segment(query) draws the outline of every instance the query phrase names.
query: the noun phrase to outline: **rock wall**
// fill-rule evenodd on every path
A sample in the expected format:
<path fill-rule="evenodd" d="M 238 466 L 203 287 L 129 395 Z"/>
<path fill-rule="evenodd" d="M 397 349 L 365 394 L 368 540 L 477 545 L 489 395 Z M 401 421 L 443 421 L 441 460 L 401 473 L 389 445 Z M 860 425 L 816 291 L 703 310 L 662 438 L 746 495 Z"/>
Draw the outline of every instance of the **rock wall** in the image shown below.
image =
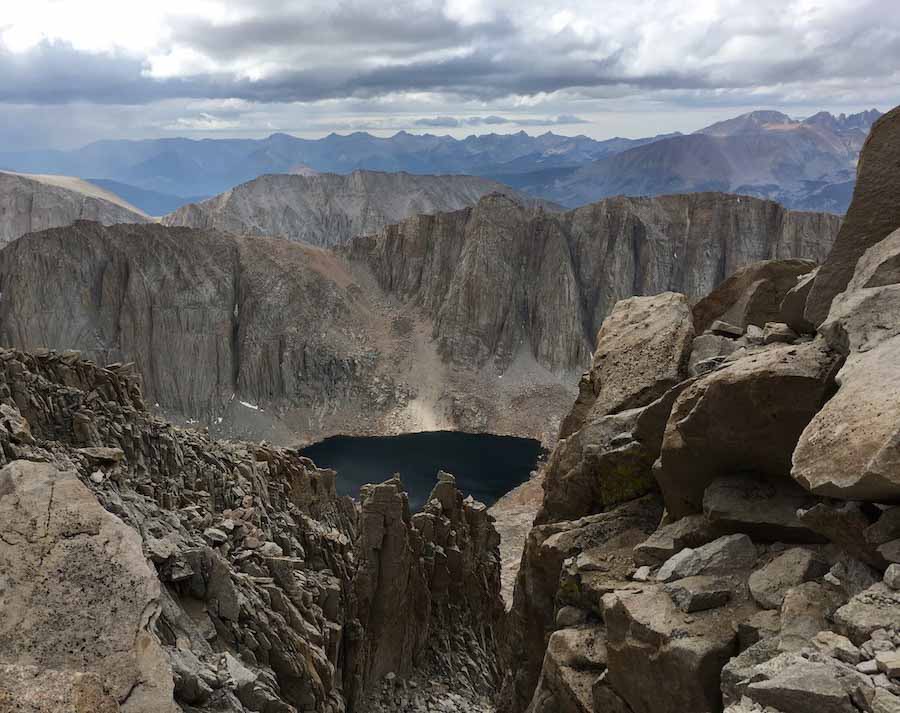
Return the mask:
<path fill-rule="evenodd" d="M 239 235 L 277 236 L 320 246 L 342 245 L 354 236 L 378 232 L 386 226 L 416 215 L 457 210 L 475 204 L 484 195 L 491 192 L 505 193 L 523 202 L 538 202 L 494 181 L 473 176 L 459 175 L 433 176 L 358 170 L 347 175 L 327 174 L 299 175 L 264 175 L 203 202 L 184 206 L 162 219 L 163 225 L 219 230 Z"/>
<path fill-rule="evenodd" d="M 538 362 L 551 370 L 580 369 L 588 362 L 598 328 L 619 299 L 674 290 L 695 301 L 740 267 L 755 261 L 776 258 L 824 259 L 841 222 L 835 215 L 789 212 L 771 201 L 713 193 L 653 198 L 612 198 L 559 215 L 522 207 L 504 196 L 487 196 L 474 208 L 455 213 L 414 217 L 373 236 L 357 238 L 346 250 L 352 259 L 369 264 L 384 289 L 415 302 L 433 317 L 435 334 L 445 358 L 461 364 L 494 362 L 504 368 L 521 348 L 528 349 Z"/>
<path fill-rule="evenodd" d="M 74 186 L 84 186 L 100 195 L 88 195 L 78 190 L 72 190 L 61 185 L 54 185 L 30 176 L 0 172 L 0 245 L 13 241 L 22 236 L 31 232 L 70 225 L 78 220 L 92 220 L 108 225 L 119 223 L 142 223 L 150 221 L 146 215 L 113 202 L 116 197 L 108 194 L 106 198 L 102 197 L 101 189 L 76 179 L 69 179 Z M 53 177 L 59 180 L 65 177 Z"/>
<path fill-rule="evenodd" d="M 73 353 L 0 351 L 0 559 L 4 615 L 0 627 L 0 707 L 26 704 L 36 713 L 67 711 L 235 711 L 366 711 L 366 697 L 380 694 L 381 679 L 416 675 L 420 671 L 471 698 L 495 682 L 495 642 L 500 624 L 498 539 L 483 506 L 459 495 L 451 476 L 443 475 L 425 512 L 414 515 L 393 508 L 406 501 L 397 481 L 374 487 L 361 506 L 335 495 L 335 475 L 290 451 L 259 445 L 217 442 L 196 431 L 178 428 L 147 414 L 132 364 L 100 368 Z M 400 649 L 393 629 L 382 626 L 381 612 L 400 612 L 413 636 L 404 638 Z M 380 494 L 388 492 L 397 521 L 381 519 L 384 537 L 376 542 Z M 396 587 L 400 574 L 416 586 Z"/>
<path fill-rule="evenodd" d="M 839 713 L 882 713 L 900 708 L 900 535 L 900 458 L 897 451 L 900 317 L 900 220 L 877 239 L 867 234 L 864 247 L 843 245 L 825 261 L 843 261 L 851 248 L 860 256 L 816 332 L 809 312 L 821 272 L 805 274 L 795 259 L 749 265 L 690 310 L 677 307 L 676 296 L 640 297 L 619 304 L 599 334 L 597 354 L 545 471 L 543 506 L 523 552 L 503 661 L 506 670 L 499 711 L 538 713 Z M 863 222 L 866 208 L 900 186 L 900 170 L 882 150 L 900 138 L 900 115 L 895 111 L 874 127 L 862 159 L 861 174 L 883 161 L 875 197 L 858 188 L 853 210 Z M 645 329 L 653 315 L 668 314 L 665 328 Z M 631 404 L 628 390 L 649 395 Z"/>

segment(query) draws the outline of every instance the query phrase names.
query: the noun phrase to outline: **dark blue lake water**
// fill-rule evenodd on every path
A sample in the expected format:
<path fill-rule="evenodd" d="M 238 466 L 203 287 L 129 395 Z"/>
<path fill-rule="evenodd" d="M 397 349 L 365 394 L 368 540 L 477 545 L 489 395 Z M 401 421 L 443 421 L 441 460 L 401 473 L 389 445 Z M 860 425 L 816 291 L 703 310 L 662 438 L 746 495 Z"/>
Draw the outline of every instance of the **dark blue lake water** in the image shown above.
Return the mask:
<path fill-rule="evenodd" d="M 338 472 L 337 489 L 340 494 L 358 496 L 359 487 L 364 484 L 380 482 L 399 472 L 409 495 L 412 508 L 417 509 L 423 505 L 435 483 L 437 471 L 443 470 L 456 476 L 458 488 L 489 506 L 511 489 L 527 480 L 544 452 L 538 440 L 503 436 L 443 431 L 387 436 L 369 437 L 335 436 L 304 448 L 302 454 L 312 459 L 319 467 L 332 468 Z"/>

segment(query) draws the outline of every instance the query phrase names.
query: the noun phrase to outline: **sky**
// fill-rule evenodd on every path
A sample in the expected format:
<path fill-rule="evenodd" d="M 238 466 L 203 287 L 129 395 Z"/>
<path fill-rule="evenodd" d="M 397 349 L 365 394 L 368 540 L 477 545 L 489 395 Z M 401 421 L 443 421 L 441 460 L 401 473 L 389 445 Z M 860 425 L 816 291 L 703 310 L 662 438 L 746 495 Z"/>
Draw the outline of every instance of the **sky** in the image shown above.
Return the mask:
<path fill-rule="evenodd" d="M 874 107 L 884 111 L 900 102 L 900 11 L 895 0 L 299 0 L 0 0 L 0 151 L 44 147 L 70 148 L 103 138 L 266 136 L 278 130 L 306 137 L 360 130 L 388 136 L 399 130 L 455 135 L 518 131 L 637 137 L 698 128 L 755 108 L 778 109 L 798 118 L 823 110 L 850 113 Z"/>

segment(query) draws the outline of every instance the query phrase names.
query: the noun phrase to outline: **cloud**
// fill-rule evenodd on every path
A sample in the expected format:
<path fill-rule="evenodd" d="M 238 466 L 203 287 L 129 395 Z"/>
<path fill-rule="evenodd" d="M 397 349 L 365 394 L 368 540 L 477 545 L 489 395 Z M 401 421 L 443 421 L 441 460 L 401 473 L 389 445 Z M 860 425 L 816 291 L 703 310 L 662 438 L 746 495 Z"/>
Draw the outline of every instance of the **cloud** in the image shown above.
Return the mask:
<path fill-rule="evenodd" d="M 417 119 L 412 122 L 414 126 L 428 128 L 450 128 L 509 125 L 523 127 L 543 127 L 582 124 L 591 123 L 587 120 L 573 115 L 565 114 L 554 117 L 520 118 L 509 118 L 495 115 L 462 117 L 446 116 L 425 117 Z"/>
<path fill-rule="evenodd" d="M 504 129 L 598 123 L 598 116 L 631 111 L 659 112 L 715 109 L 722 106 L 837 107 L 888 106 L 900 100 L 900 16 L 893 0 L 714 0 L 692 3 L 676 0 L 502 0 L 398 0 L 389 4 L 372 0 L 199 0 L 187 4 L 180 0 L 119 0 L 113 13 L 105 0 L 79 0 L 77 12 L 63 12 L 54 0 L 20 2 L 0 27 L 0 105 L 42 107 L 73 104 L 147 107 L 144 131 L 244 131 L 291 127 L 279 122 L 290 120 L 305 130 L 321 124 L 459 130 L 486 125 Z M 225 102 L 244 102 L 239 112 L 219 110 Z M 209 101 L 210 108 L 186 111 L 185 105 Z"/>

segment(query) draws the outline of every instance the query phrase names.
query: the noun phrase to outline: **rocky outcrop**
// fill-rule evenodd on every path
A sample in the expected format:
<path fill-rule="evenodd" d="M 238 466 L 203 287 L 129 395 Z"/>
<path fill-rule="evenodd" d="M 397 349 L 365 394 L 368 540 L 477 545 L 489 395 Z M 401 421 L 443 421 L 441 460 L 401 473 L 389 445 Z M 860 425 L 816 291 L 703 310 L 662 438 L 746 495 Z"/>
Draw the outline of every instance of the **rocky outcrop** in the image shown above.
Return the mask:
<path fill-rule="evenodd" d="M 497 536 L 483 505 L 462 498 L 449 475 L 442 477 L 425 512 L 411 516 L 404 508 L 405 497 L 393 482 L 371 488 L 361 508 L 334 493 L 335 472 L 320 470 L 294 452 L 261 445 L 216 442 L 195 431 L 177 428 L 147 414 L 139 386 L 126 364 L 102 369 L 72 353 L 2 351 L 0 355 L 0 570 L 3 574 L 4 617 L 0 625 L 0 705 L 37 712 L 156 711 L 313 711 L 325 713 L 373 710 L 365 701 L 381 695 L 382 680 L 419 676 L 455 690 L 461 713 L 477 693 L 494 684 L 495 648 L 501 628 Z M 400 612 L 409 635 L 399 641 L 381 613 Z"/>
<path fill-rule="evenodd" d="M 612 198 L 559 215 L 521 207 L 506 197 L 488 196 L 471 210 L 413 218 L 376 235 L 355 239 L 346 250 L 352 259 L 369 265 L 384 289 L 419 304 L 434 320 L 434 334 L 445 357 L 459 363 L 509 364 L 521 347 L 527 349 L 539 363 L 552 369 L 580 369 L 587 363 L 599 326 L 618 300 L 631 296 L 675 290 L 695 301 L 736 270 L 758 260 L 777 258 L 823 259 L 841 221 L 833 215 L 786 212 L 776 204 L 751 198 L 708 193 L 654 198 Z"/>
<path fill-rule="evenodd" d="M 475 204 L 485 193 L 504 193 L 523 202 L 537 202 L 497 182 L 475 176 L 457 175 L 442 176 L 357 170 L 347 175 L 325 173 L 309 175 L 279 174 L 264 175 L 202 202 L 185 205 L 162 219 L 164 225 L 223 231 L 239 235 L 276 236 L 320 246 L 340 245 L 359 235 L 375 233 L 390 225 L 416 215 L 458 210 Z"/>
<path fill-rule="evenodd" d="M 815 262 L 808 260 L 793 259 L 789 260 L 773 260 L 754 263 L 742 268 L 732 275 L 696 304 L 693 309 L 695 327 L 698 333 L 705 332 L 717 319 L 744 329 L 751 324 L 761 328 L 768 322 L 775 321 L 782 313 L 782 304 L 789 292 L 797 286 L 798 279 L 815 269 Z"/>
<path fill-rule="evenodd" d="M 570 425 L 548 461 L 542 514 L 523 553 L 510 621 L 525 632 L 509 652 L 500 710 L 656 713 L 820 713 L 880 713 L 900 706 L 900 638 L 897 633 L 900 575 L 900 497 L 896 451 L 897 350 L 898 231 L 869 246 L 814 336 L 798 307 L 817 278 L 804 274 L 809 266 L 772 263 L 750 267 L 696 306 L 694 326 L 701 330 L 687 349 L 672 349 L 670 367 L 682 375 L 658 401 L 671 399 L 658 418 L 663 421 L 653 481 L 619 500 L 602 497 L 603 484 L 616 479 L 624 446 L 640 441 L 647 451 L 639 472 L 645 473 L 653 452 L 635 424 L 654 404 L 590 419 L 595 404 L 592 372 L 583 377 L 578 400 L 564 423 Z M 576 522 L 613 521 L 658 498 L 660 489 L 666 513 L 650 535 L 634 545 L 621 531 L 586 543 L 563 539 L 578 526 L 553 519 L 572 510 L 582 517 Z M 583 452 L 597 468 L 584 478 L 573 477 L 584 464 L 566 453 L 583 437 Z M 633 367 L 645 375 L 664 373 L 651 357 L 645 369 L 634 355 Z M 896 169 L 878 190 L 876 197 L 900 185 Z"/>
<path fill-rule="evenodd" d="M 837 377 L 839 388 L 837 394 L 815 417 L 804 432 L 794 456 L 792 475 L 805 487 L 819 494 L 843 498 L 881 501 L 898 499 L 900 482 L 900 372 L 900 233 L 900 229 L 867 250 L 860 258 L 846 290 L 835 298 L 828 316 L 819 329 L 830 343 L 848 357 Z"/>
<path fill-rule="evenodd" d="M 896 108 L 881 117 L 875 122 L 863 147 L 857 167 L 857 178 L 853 199 L 833 248 L 816 277 L 807 301 L 806 317 L 813 325 L 819 325 L 826 317 L 833 299 L 847 287 L 859 259 L 865 251 L 878 243 L 889 234 L 900 227 L 900 205 L 897 200 L 896 183 L 897 164 L 900 159 L 900 108 Z"/>
<path fill-rule="evenodd" d="M 145 214 L 112 194 L 79 179 L 60 176 L 37 176 L 0 172 L 0 246 L 31 232 L 70 225 L 78 220 L 91 220 L 107 225 L 119 223 L 144 223 L 150 220 Z"/>

